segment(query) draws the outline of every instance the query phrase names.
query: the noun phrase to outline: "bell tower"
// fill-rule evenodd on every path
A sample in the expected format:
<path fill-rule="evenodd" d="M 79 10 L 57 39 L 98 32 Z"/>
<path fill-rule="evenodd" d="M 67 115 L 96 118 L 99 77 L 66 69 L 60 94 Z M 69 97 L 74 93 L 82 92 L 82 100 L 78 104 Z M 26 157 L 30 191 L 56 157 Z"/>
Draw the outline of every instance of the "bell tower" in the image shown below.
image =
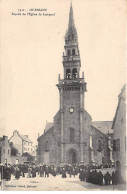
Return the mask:
<path fill-rule="evenodd" d="M 78 47 L 78 40 L 77 31 L 75 27 L 73 16 L 73 12 L 72 3 L 70 7 L 69 19 L 68 28 L 65 35 L 65 47 L 64 45 L 65 52 L 63 54 L 63 59 L 64 75 L 64 79 L 74 79 L 79 78 L 80 68 L 81 64 L 80 63 L 80 55 Z"/>
<path fill-rule="evenodd" d="M 82 73 L 82 77 L 80 77 L 80 69 L 81 65 L 80 54 L 78 46 L 78 38 L 73 16 L 73 12 L 72 3 L 70 7 L 68 28 L 65 35 L 65 42 L 63 55 L 63 59 L 64 79 L 61 79 L 59 74 L 59 77 L 57 86 L 59 90 L 60 98 L 60 136 L 61 138 L 60 143 L 61 141 L 60 151 L 61 163 L 69 163 L 70 160 L 72 162 L 70 163 L 77 162 L 83 162 L 83 130 L 84 114 L 83 116 L 84 108 L 84 94 L 86 91 L 86 83 L 84 79 L 84 73 Z M 68 158 L 72 156 L 72 158 Z"/>

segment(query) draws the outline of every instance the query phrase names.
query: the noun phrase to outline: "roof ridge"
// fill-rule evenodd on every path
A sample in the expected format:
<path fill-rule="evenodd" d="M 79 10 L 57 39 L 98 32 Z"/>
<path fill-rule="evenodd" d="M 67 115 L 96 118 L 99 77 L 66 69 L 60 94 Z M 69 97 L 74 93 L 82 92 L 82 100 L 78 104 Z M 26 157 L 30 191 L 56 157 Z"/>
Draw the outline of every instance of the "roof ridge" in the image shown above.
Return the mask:
<path fill-rule="evenodd" d="M 19 137 L 23 140 L 29 142 L 31 142 L 32 144 L 32 142 L 29 138 L 24 135 L 22 135 L 19 133 L 18 132 Z"/>

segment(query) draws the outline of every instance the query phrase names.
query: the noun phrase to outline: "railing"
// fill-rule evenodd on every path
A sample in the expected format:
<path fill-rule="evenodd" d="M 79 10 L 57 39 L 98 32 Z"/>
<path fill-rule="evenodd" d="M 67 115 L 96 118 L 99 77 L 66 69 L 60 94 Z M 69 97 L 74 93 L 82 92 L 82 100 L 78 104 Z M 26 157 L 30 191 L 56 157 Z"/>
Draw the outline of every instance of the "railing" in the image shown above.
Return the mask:
<path fill-rule="evenodd" d="M 80 60 L 80 56 L 76 55 L 78 56 L 74 55 L 76 56 L 63 56 L 63 61 L 73 61 Z"/>
<path fill-rule="evenodd" d="M 85 83 L 84 80 L 84 78 L 77 78 L 75 79 L 61 79 L 59 80 L 59 84 L 70 84 L 81 83 Z"/>

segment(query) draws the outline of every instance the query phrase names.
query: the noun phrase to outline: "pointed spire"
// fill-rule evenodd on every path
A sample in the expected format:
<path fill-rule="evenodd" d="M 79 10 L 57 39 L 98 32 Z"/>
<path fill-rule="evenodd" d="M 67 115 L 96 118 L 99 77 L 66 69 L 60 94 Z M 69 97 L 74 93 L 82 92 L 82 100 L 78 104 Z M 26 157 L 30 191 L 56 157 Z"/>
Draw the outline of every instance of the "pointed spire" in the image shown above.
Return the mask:
<path fill-rule="evenodd" d="M 72 2 L 71 1 L 69 16 L 69 20 L 68 27 L 65 37 L 65 41 L 70 44 L 71 43 L 77 43 L 77 31 L 75 27 L 74 19 L 73 14 Z"/>
<path fill-rule="evenodd" d="M 72 2 L 71 2 L 69 16 L 69 20 L 68 29 L 74 27 L 75 27 L 73 16 L 73 13 Z"/>

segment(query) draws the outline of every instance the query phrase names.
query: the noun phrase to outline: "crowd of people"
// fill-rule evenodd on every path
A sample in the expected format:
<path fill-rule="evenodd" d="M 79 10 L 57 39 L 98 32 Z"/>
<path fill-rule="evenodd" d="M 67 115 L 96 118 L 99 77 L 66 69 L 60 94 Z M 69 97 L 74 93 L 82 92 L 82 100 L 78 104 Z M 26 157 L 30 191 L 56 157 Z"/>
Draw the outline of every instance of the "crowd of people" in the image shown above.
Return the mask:
<path fill-rule="evenodd" d="M 57 167 L 53 165 L 40 164 L 30 163 L 23 163 L 25 164 L 9 165 L 1 165 L 0 168 L 1 179 L 6 179 L 8 182 L 11 178 L 11 174 L 12 175 L 16 178 L 14 179 L 20 179 L 20 177 L 34 178 L 37 176 L 43 177 L 47 177 L 47 179 L 50 175 L 54 176 L 61 175 L 62 178 L 66 178 L 68 175 L 71 179 L 71 177 L 79 176 L 79 179 L 82 181 L 90 182 L 91 183 L 101 185 L 108 185 L 112 184 L 115 185 L 121 183 L 121 176 L 119 171 L 117 169 L 115 172 L 109 173 L 108 169 L 105 168 L 111 168 L 115 166 L 109 165 L 97 165 L 92 166 L 88 165 L 77 165 L 79 164 L 71 165 L 57 166 Z M 105 171 L 106 173 L 103 172 Z"/>
<path fill-rule="evenodd" d="M 122 183 L 122 179 L 119 171 L 117 169 L 114 173 L 114 171 L 111 173 L 110 174 L 108 170 L 104 175 L 100 169 L 99 172 L 96 170 L 89 170 L 91 169 L 86 170 L 82 169 L 84 170 L 81 169 L 79 176 L 79 179 L 82 181 L 84 181 L 99 185 L 111 185 L 109 184 L 116 185 Z"/>

